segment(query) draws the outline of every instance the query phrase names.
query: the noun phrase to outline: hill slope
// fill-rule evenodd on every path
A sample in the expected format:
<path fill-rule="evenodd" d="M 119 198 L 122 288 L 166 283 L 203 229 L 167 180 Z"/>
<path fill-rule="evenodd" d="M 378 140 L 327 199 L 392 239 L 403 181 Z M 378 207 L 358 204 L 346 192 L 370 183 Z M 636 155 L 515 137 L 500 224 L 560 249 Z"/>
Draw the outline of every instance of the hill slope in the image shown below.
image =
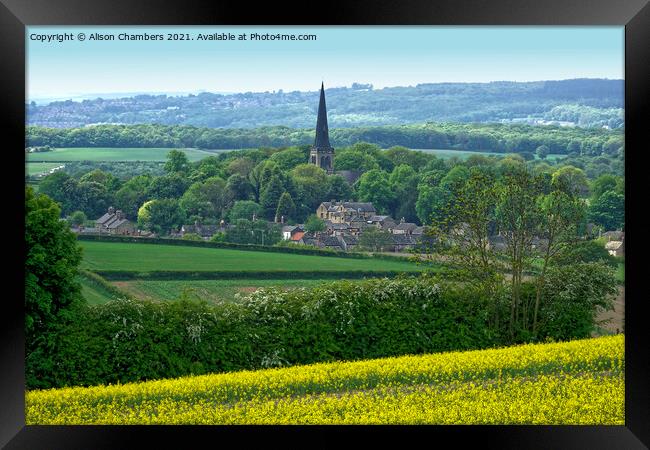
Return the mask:
<path fill-rule="evenodd" d="M 103 386 L 28 392 L 26 396 L 26 424 L 373 424 L 392 423 L 415 424 L 624 424 L 624 336 L 618 335 L 563 343 L 528 345 L 499 349 L 389 358 L 354 362 L 342 362 L 190 377 L 113 386 Z"/>
<path fill-rule="evenodd" d="M 428 83 L 415 86 L 374 89 L 368 85 L 355 85 L 351 88 L 341 87 L 326 90 L 330 128 L 416 123 L 429 121 L 446 122 L 488 122 L 537 119 L 571 122 L 580 126 L 600 126 L 620 127 L 623 123 L 623 80 L 591 79 L 574 79 L 555 81 L 470 83 Z M 27 104 L 27 124 L 54 128 L 77 127 L 98 123 L 116 123 L 125 124 L 154 123 L 170 125 L 191 125 L 215 128 L 251 128 L 265 126 L 283 125 L 295 128 L 314 128 L 319 91 L 285 92 L 243 93 L 224 95 L 209 93 L 185 96 L 143 95 L 121 98 L 53 102 L 46 105 Z"/>

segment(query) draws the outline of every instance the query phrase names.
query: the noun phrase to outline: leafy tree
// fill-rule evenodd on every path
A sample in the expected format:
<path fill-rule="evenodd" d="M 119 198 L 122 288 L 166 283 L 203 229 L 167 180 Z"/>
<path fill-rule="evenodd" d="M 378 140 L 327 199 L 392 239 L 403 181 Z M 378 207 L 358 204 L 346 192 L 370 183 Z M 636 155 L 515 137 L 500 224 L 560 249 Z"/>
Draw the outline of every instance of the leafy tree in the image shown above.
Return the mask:
<path fill-rule="evenodd" d="M 170 174 L 175 173 L 187 173 L 189 169 L 189 162 L 187 157 L 185 153 L 179 150 L 171 150 L 167 155 L 167 161 L 164 167 L 166 172 Z"/>
<path fill-rule="evenodd" d="M 25 264 L 25 343 L 27 360 L 38 346 L 48 348 L 51 334 L 57 323 L 69 316 L 74 306 L 81 301 L 80 286 L 76 280 L 77 270 L 82 258 L 82 252 L 76 241 L 76 237 L 60 219 L 60 208 L 52 199 L 42 194 L 36 195 L 31 187 L 27 187 L 25 201 L 25 238 L 27 254 Z"/>
<path fill-rule="evenodd" d="M 185 215 L 182 210 L 177 200 L 173 199 L 160 199 L 146 202 L 140 209 L 138 213 L 138 225 L 141 227 L 159 234 L 169 234 L 172 229 L 176 229 L 180 227 L 185 219 Z"/>
<path fill-rule="evenodd" d="M 584 241 L 578 241 L 567 247 L 556 257 L 556 265 L 570 265 L 580 263 L 587 263 L 600 262 L 606 264 L 611 267 L 615 268 L 618 264 L 617 258 L 609 254 L 603 243 L 596 240 L 588 240 Z"/>
<path fill-rule="evenodd" d="M 39 184 L 39 193 L 44 194 L 61 205 L 63 213 L 71 212 L 74 204 L 73 198 L 76 193 L 77 185 L 78 183 L 67 174 L 61 171 L 58 171 L 43 178 Z"/>
<path fill-rule="evenodd" d="M 479 298 L 486 301 L 484 306 L 490 312 L 489 321 L 493 330 L 500 329 L 503 275 L 504 268 L 497 250 L 491 245 L 490 238 L 495 232 L 495 212 L 499 194 L 498 186 L 494 177 L 474 167 L 467 181 L 456 190 L 454 202 L 447 202 L 441 206 L 440 214 L 434 214 L 425 234 L 431 238 L 428 259 L 435 260 L 440 255 L 453 266 L 458 268 L 457 273 L 463 281 L 473 285 L 480 294 Z"/>
<path fill-rule="evenodd" d="M 387 158 L 393 163 L 394 167 L 405 164 L 417 171 L 423 168 L 428 162 L 428 158 L 426 154 L 420 151 L 414 151 L 402 146 L 393 146 L 384 153 Z M 435 158 L 435 156 L 431 156 L 430 158 Z"/>
<path fill-rule="evenodd" d="M 247 177 L 256 165 L 254 160 L 248 157 L 242 157 L 234 159 L 228 163 L 227 168 L 227 172 L 233 175 L 237 174 L 243 177 Z"/>
<path fill-rule="evenodd" d="M 285 189 L 281 180 L 279 177 L 274 175 L 265 186 L 260 196 L 260 204 L 264 209 L 266 219 L 272 220 L 276 212 L 279 200 Z"/>
<path fill-rule="evenodd" d="M 550 153 L 550 149 L 545 145 L 541 145 L 537 147 L 536 152 L 537 156 L 542 160 L 547 158 L 547 157 Z"/>
<path fill-rule="evenodd" d="M 305 231 L 312 233 L 324 231 L 326 227 L 325 222 L 321 219 L 314 215 L 310 215 L 305 222 Z"/>
<path fill-rule="evenodd" d="M 459 165 L 450 170 L 447 174 L 439 178 L 442 172 L 438 171 L 425 172 L 419 186 L 418 198 L 415 205 L 416 212 L 418 217 L 422 223 L 428 223 L 432 220 L 437 221 L 443 220 L 448 211 L 453 209 L 456 195 L 460 190 L 470 176 L 470 171 L 465 166 Z"/>
<path fill-rule="evenodd" d="M 244 218 L 236 219 L 233 227 L 227 229 L 224 238 L 226 242 L 246 244 L 252 243 L 254 239 L 254 235 L 252 229 L 252 221 Z"/>
<path fill-rule="evenodd" d="M 544 330 L 544 334 L 552 336 L 556 339 L 564 340 L 589 337 L 594 330 L 596 324 L 596 317 L 599 312 L 613 309 L 613 297 L 617 290 L 617 284 L 613 269 L 602 263 L 579 263 L 566 266 L 555 266 L 549 269 L 543 288 L 544 303 L 540 307 L 539 329 Z"/>
<path fill-rule="evenodd" d="M 342 176 L 334 174 L 327 177 L 328 187 L 328 193 L 326 198 L 331 199 L 339 200 L 348 199 L 352 199 L 354 195 L 352 187 L 348 183 Z"/>
<path fill-rule="evenodd" d="M 334 166 L 335 170 L 351 170 L 365 172 L 375 169 L 379 169 L 379 165 L 376 159 L 371 155 L 360 151 L 348 150 L 338 152 L 334 161 Z"/>
<path fill-rule="evenodd" d="M 392 244 L 392 235 L 387 231 L 372 227 L 365 230 L 359 237 L 359 245 L 361 248 L 376 252 L 378 251 L 382 251 Z"/>
<path fill-rule="evenodd" d="M 99 183 L 106 187 L 108 192 L 114 192 L 121 188 L 121 183 L 119 179 L 114 176 L 110 173 L 105 172 L 99 169 L 96 169 L 83 175 L 79 180 L 79 182 L 88 182 L 90 181 Z"/>
<path fill-rule="evenodd" d="M 623 229 L 624 225 L 625 205 L 625 199 L 622 194 L 612 191 L 607 191 L 591 203 L 588 212 L 588 217 L 591 222 L 601 226 L 607 230 Z"/>
<path fill-rule="evenodd" d="M 278 205 L 275 216 L 281 221 L 283 217 L 285 222 L 292 218 L 295 214 L 296 207 L 291 196 L 288 192 L 284 192 L 281 196 L 279 200 Z"/>
<path fill-rule="evenodd" d="M 296 219 L 302 219 L 310 212 L 315 210 L 322 201 L 326 200 L 329 194 L 330 182 L 325 171 L 314 165 L 310 164 L 300 164 L 290 171 L 290 175 L 295 191 L 296 215 Z"/>
<path fill-rule="evenodd" d="M 210 156 L 194 163 L 194 168 L 190 167 L 189 179 L 193 182 L 205 181 L 207 179 L 213 177 L 223 177 L 224 171 L 221 163 L 215 156 Z M 182 174 L 185 172 L 180 172 L 178 173 Z"/>
<path fill-rule="evenodd" d="M 182 237 L 183 240 L 194 241 L 202 241 L 203 239 L 199 234 L 193 233 L 185 233 Z"/>
<path fill-rule="evenodd" d="M 381 213 L 389 213 L 395 199 L 395 195 L 390 186 L 388 173 L 378 169 L 374 169 L 363 174 L 359 180 L 357 192 L 359 200 L 365 202 L 372 202 L 377 211 Z"/>
<path fill-rule="evenodd" d="M 82 225 L 84 225 L 87 220 L 87 218 L 86 214 L 82 211 L 74 211 L 70 216 L 68 222 L 72 225 L 76 227 L 78 227 Z"/>
<path fill-rule="evenodd" d="M 512 338 L 518 328 L 525 329 L 527 325 L 529 309 L 527 303 L 522 305 L 522 285 L 524 272 L 530 268 L 533 254 L 532 243 L 538 232 L 538 226 L 542 218 L 536 202 L 537 198 L 540 193 L 539 182 L 531 173 L 524 169 L 506 175 L 502 181 L 496 206 L 495 213 L 498 228 L 506 242 L 506 252 L 508 259 L 508 268 L 511 274 L 511 299 L 509 331 Z"/>
<path fill-rule="evenodd" d="M 303 152 L 296 148 L 291 148 L 274 153 L 269 159 L 277 163 L 280 168 L 285 171 L 291 170 L 298 165 L 306 162 L 306 158 Z"/>
<path fill-rule="evenodd" d="M 235 173 L 228 178 L 227 183 L 227 188 L 230 192 L 234 200 L 251 200 L 253 197 L 253 187 L 247 178 L 238 173 Z"/>
<path fill-rule="evenodd" d="M 92 218 L 97 218 L 104 214 L 113 201 L 112 193 L 108 191 L 104 185 L 97 182 L 89 181 L 79 183 L 75 191 L 74 199 L 78 208 Z"/>
<path fill-rule="evenodd" d="M 586 176 L 583 170 L 569 165 L 560 168 L 553 173 L 552 182 L 558 189 L 562 189 L 570 195 L 578 195 L 583 197 L 589 194 L 589 187 Z"/>
<path fill-rule="evenodd" d="M 419 179 L 415 170 L 410 165 L 402 164 L 394 168 L 389 178 L 390 187 L 392 188 L 396 200 L 391 211 L 391 215 L 396 218 L 400 218 L 404 217 L 407 222 L 412 222 L 417 221 L 416 204 L 418 196 L 418 192 L 417 188 Z"/>
<path fill-rule="evenodd" d="M 540 219 L 538 236 L 547 240 L 541 251 L 542 267 L 537 279 L 536 294 L 533 315 L 532 331 L 534 335 L 537 331 L 537 321 L 543 286 L 547 270 L 554 259 L 568 247 L 574 244 L 578 238 L 578 226 L 583 221 L 585 214 L 585 208 L 583 202 L 578 198 L 558 189 L 553 191 L 546 195 L 538 197 L 537 203 L 540 213 Z"/>
<path fill-rule="evenodd" d="M 171 174 L 159 177 L 154 177 L 147 191 L 147 198 L 154 199 L 178 199 L 182 196 L 189 186 L 189 182 L 187 178 L 177 173 L 171 173 Z"/>
<path fill-rule="evenodd" d="M 239 219 L 243 219 L 252 220 L 253 216 L 258 218 L 263 216 L 264 210 L 261 205 L 257 203 L 250 200 L 241 200 L 235 202 L 230 210 L 228 214 L 229 219 L 231 222 L 235 222 Z"/>
<path fill-rule="evenodd" d="M 603 194 L 608 191 L 615 191 L 617 188 L 618 177 L 610 174 L 603 174 L 593 181 L 591 185 L 592 201 L 597 199 Z"/>
<path fill-rule="evenodd" d="M 117 209 L 121 209 L 127 217 L 132 220 L 137 220 L 137 214 L 138 210 L 147 199 L 147 193 L 152 181 L 152 177 L 147 174 L 136 176 L 127 181 L 115 194 L 114 202 Z"/>

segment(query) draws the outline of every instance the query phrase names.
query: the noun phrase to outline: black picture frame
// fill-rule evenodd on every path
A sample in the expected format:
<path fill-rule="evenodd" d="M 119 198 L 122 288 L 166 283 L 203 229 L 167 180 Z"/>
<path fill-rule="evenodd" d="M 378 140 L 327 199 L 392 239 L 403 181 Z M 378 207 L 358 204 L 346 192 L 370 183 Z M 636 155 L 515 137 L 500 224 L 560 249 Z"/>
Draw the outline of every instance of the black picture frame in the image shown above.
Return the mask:
<path fill-rule="evenodd" d="M 10 159 L 2 171 L 9 184 L 4 194 L 15 203 L 5 206 L 5 246 L 11 249 L 4 272 L 12 289 L 4 289 L 0 345 L 1 351 L 0 444 L 9 449 L 28 448 L 119 448 L 140 447 L 143 439 L 149 447 L 186 447 L 203 439 L 215 445 L 224 445 L 233 438 L 241 443 L 253 437 L 269 442 L 304 445 L 298 438 L 308 439 L 312 447 L 338 445 L 354 434 L 377 442 L 396 438 L 404 442 L 423 442 L 428 446 L 440 445 L 441 439 L 461 447 L 471 443 L 482 448 L 552 449 L 565 448 L 598 449 L 638 449 L 650 447 L 650 339 L 643 309 L 646 298 L 640 284 L 646 246 L 642 233 L 646 230 L 642 206 L 645 194 L 643 187 L 642 135 L 650 97 L 650 7 L 645 0 L 612 1 L 598 0 L 507 0 L 501 1 L 465 0 L 354 1 L 332 1 L 321 3 L 274 2 L 258 3 L 151 0 L 0 0 L 0 109 L 2 113 L 3 149 Z M 17 149 L 24 147 L 25 112 L 25 26 L 34 25 L 227 25 L 625 25 L 625 120 L 626 160 L 626 281 L 625 342 L 626 368 L 625 426 L 451 426 L 309 427 L 127 426 L 25 426 L 24 407 L 24 368 L 23 305 L 19 297 L 24 296 L 23 271 L 18 265 L 26 253 L 20 237 L 24 226 L 24 173 L 12 167 L 24 167 Z"/>

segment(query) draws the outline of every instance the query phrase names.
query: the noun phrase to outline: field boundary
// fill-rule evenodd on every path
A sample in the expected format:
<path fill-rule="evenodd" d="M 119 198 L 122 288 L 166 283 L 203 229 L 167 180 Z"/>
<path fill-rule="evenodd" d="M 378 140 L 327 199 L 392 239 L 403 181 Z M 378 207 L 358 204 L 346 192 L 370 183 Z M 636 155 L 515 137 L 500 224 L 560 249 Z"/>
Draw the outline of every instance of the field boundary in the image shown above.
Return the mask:
<path fill-rule="evenodd" d="M 298 248 L 274 246 L 270 246 L 255 244 L 243 244 L 185 240 L 168 238 L 153 238 L 105 235 L 78 235 L 77 239 L 81 241 L 112 242 L 163 245 L 173 245 L 193 247 L 216 248 L 249 251 L 258 251 L 263 252 L 297 254 L 345 258 L 354 259 L 381 259 L 399 261 L 412 262 L 409 257 L 380 254 L 375 254 L 353 253 L 330 250 L 321 250 L 305 248 Z"/>
<path fill-rule="evenodd" d="M 302 271 L 177 271 L 152 271 L 146 272 L 119 270 L 99 270 L 94 272 L 102 279 L 111 281 L 154 280 L 166 281 L 181 280 L 223 280 L 246 279 L 331 279 L 335 280 L 342 279 L 385 278 L 393 278 L 399 275 L 420 275 L 420 271 L 405 272 L 401 271 Z"/>

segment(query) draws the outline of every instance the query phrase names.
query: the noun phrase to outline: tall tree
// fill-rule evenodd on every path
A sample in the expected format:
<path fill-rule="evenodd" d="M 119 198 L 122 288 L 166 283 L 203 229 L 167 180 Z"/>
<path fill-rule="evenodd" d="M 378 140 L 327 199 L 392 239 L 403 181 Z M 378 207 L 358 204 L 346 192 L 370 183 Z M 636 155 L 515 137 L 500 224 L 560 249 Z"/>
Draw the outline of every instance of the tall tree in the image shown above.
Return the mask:
<path fill-rule="evenodd" d="M 82 255 L 81 249 L 77 244 L 75 235 L 70 231 L 66 222 L 60 220 L 60 208 L 52 199 L 42 194 L 35 194 L 31 187 L 27 187 L 25 201 L 25 238 L 27 253 L 25 264 L 25 342 L 27 359 L 38 345 L 47 345 L 48 334 L 59 320 L 64 318 L 74 305 L 81 301 L 80 286 L 76 280 L 77 271 Z"/>
<path fill-rule="evenodd" d="M 524 169 L 511 172 L 504 177 L 497 201 L 496 212 L 497 225 L 506 242 L 511 278 L 511 301 L 509 330 L 512 338 L 522 318 L 524 325 L 527 320 L 528 308 L 522 305 L 522 285 L 524 272 L 530 267 L 532 260 L 532 243 L 538 232 L 541 216 L 536 203 L 537 197 L 540 193 L 539 180 L 528 171 Z"/>
<path fill-rule="evenodd" d="M 266 218 L 273 221 L 280 197 L 286 191 L 279 176 L 272 176 L 270 180 L 266 184 L 260 196 L 260 203 L 264 209 Z"/>
<path fill-rule="evenodd" d="M 185 153 L 179 150 L 171 150 L 167 155 L 167 160 L 164 167 L 167 173 L 187 173 L 189 169 L 189 161 Z"/>
<path fill-rule="evenodd" d="M 279 200 L 275 216 L 279 220 L 284 220 L 285 222 L 293 218 L 295 214 L 296 207 L 294 202 L 291 196 L 288 192 L 284 192 L 281 196 Z"/>
<path fill-rule="evenodd" d="M 367 202 L 371 202 L 377 211 L 384 214 L 389 213 L 395 199 L 395 195 L 390 186 L 388 173 L 382 170 L 374 169 L 363 174 L 359 180 L 357 192 L 360 201 Z"/>

